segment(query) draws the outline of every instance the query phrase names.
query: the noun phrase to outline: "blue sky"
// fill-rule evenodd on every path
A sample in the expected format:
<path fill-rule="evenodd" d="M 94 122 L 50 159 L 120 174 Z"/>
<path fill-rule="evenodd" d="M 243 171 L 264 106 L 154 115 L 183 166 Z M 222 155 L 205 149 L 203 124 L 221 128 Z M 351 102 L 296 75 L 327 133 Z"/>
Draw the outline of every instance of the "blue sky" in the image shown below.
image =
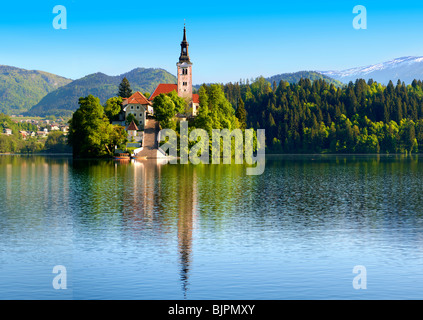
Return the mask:
<path fill-rule="evenodd" d="M 138 67 L 149 67 L 164 68 L 175 75 L 185 18 L 191 58 L 193 64 L 193 83 L 226 82 L 303 70 L 336 70 L 376 63 L 403 56 L 423 56 L 423 1 L 417 1 L 304 1 L 185 1 L 134 1 L 46 0 L 41 2 L 31 1 L 1 1 L 0 9 L 0 64 L 46 71 L 74 79 L 96 72 L 118 75 Z M 67 30 L 55 30 L 51 24 L 55 16 L 52 11 L 55 5 L 64 5 L 67 10 Z M 355 5 L 364 5 L 367 10 L 367 30 L 354 30 L 352 23 L 355 16 L 352 12 Z"/>

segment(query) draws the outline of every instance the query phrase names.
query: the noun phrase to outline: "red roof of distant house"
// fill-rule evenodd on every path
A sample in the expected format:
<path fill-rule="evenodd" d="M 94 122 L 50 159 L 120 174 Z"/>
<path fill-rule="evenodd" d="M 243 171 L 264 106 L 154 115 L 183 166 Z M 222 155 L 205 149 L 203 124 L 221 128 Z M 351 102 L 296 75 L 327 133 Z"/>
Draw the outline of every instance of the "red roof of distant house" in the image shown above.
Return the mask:
<path fill-rule="evenodd" d="M 138 131 L 138 129 L 134 121 L 132 121 L 128 127 L 127 130 L 130 131 Z"/>
<path fill-rule="evenodd" d="M 150 102 L 151 101 L 157 96 L 163 93 L 167 94 L 168 93 L 172 92 L 174 90 L 177 92 L 178 89 L 177 84 L 159 84 L 156 88 L 152 95 L 149 98 Z"/>
<path fill-rule="evenodd" d="M 199 103 L 200 102 L 199 99 L 199 95 L 198 94 L 194 94 L 193 93 L 192 98 L 193 103 Z"/>
<path fill-rule="evenodd" d="M 127 104 L 136 104 L 147 105 L 151 105 L 151 102 L 140 92 L 136 92 L 128 98 L 123 99 L 126 103 Z"/>

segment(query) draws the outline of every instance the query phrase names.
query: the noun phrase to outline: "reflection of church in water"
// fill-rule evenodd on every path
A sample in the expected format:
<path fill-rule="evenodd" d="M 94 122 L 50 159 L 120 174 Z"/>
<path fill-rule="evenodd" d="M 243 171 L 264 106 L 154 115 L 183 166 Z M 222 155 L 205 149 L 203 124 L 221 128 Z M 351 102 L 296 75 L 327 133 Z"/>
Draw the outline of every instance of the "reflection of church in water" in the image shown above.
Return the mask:
<path fill-rule="evenodd" d="M 171 225 L 175 221 L 178 243 L 178 254 L 180 279 L 184 296 L 185 299 L 189 288 L 189 278 L 192 259 L 193 233 L 197 219 L 197 213 L 196 209 L 197 201 L 196 176 L 195 170 L 190 174 L 185 174 L 179 171 L 177 175 L 179 178 L 172 183 L 166 180 L 165 185 L 162 175 L 162 170 L 191 170 L 184 166 L 163 166 L 155 160 L 145 161 L 133 161 L 123 166 L 129 170 L 133 170 L 133 175 L 131 183 L 131 193 L 126 195 L 124 203 L 127 203 L 128 208 L 123 208 L 123 213 L 133 215 L 127 221 L 135 225 L 153 228 L 155 232 L 168 233 Z M 121 166 L 117 162 L 114 166 Z"/>

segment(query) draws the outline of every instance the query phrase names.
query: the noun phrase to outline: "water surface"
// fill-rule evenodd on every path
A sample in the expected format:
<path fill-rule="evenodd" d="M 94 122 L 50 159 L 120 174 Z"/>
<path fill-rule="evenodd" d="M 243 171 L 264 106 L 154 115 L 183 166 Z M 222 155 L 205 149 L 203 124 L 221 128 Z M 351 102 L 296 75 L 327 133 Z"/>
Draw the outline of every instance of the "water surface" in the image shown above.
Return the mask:
<path fill-rule="evenodd" d="M 423 161 L 420 156 L 268 156 L 264 173 L 259 176 L 247 176 L 243 165 L 159 165 L 154 162 L 120 162 L 100 160 L 74 160 L 68 157 L 0 156 L 0 299 L 423 299 Z M 55 290 L 52 285 L 54 265 L 64 265 L 67 271 L 67 290 Z M 367 289 L 355 290 L 351 282 L 356 275 L 352 271 L 355 265 L 365 266 L 367 273 Z"/>

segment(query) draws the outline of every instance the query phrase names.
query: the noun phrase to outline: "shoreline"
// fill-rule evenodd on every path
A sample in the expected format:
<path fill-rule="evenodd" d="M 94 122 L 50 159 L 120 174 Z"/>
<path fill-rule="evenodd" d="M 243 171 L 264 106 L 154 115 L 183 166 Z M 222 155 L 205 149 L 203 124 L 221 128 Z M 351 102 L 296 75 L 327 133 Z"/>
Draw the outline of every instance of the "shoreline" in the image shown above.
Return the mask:
<path fill-rule="evenodd" d="M 266 153 L 265 156 L 414 156 L 423 155 L 423 153 L 411 153 L 413 154 L 407 153 L 373 153 Z M 73 153 L 0 153 L 0 156 L 68 156 L 73 157 Z M 115 159 L 112 155 L 111 157 L 86 158 L 77 157 L 74 159 Z"/>

